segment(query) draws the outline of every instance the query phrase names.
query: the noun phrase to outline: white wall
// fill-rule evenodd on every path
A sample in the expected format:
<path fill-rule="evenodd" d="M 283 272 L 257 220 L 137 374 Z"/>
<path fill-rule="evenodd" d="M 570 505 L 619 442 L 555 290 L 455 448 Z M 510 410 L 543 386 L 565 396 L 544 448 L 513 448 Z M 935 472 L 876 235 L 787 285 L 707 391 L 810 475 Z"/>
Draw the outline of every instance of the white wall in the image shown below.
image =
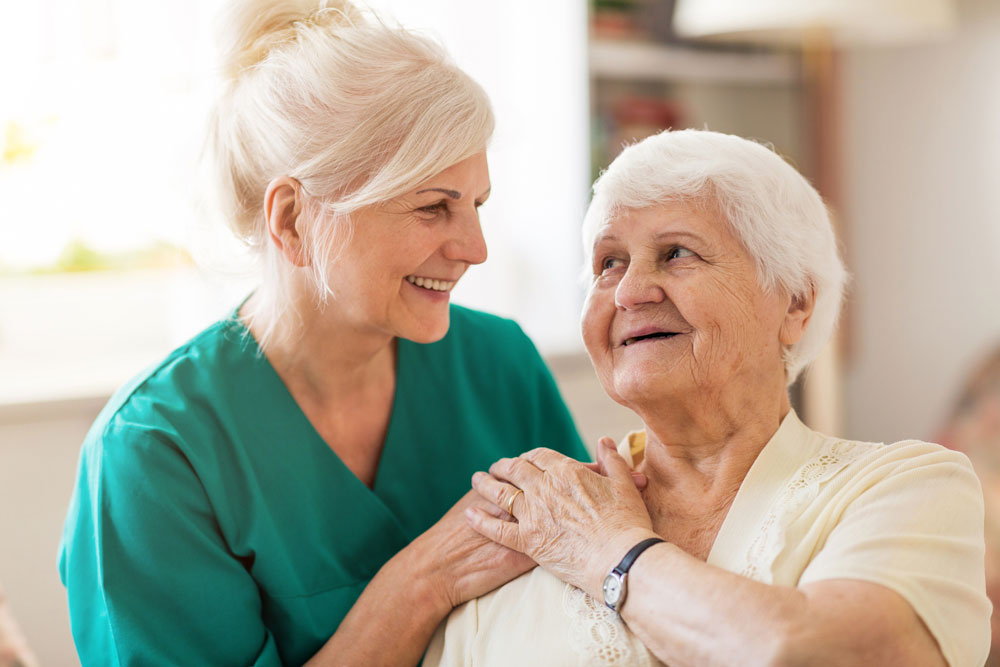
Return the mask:
<path fill-rule="evenodd" d="M 60 667 L 79 664 L 71 638 L 65 593 L 58 576 L 57 555 L 63 521 L 72 491 L 80 443 L 99 409 L 101 403 L 94 401 L 79 401 L 32 409 L 0 408 L 0 585 L 5 589 L 11 609 L 43 666 Z"/>
<path fill-rule="evenodd" d="M 845 108 L 845 212 L 848 224 L 847 261 L 855 279 L 851 301 L 846 405 L 849 437 L 892 441 L 908 437 L 932 438 L 970 365 L 992 345 L 1000 344 L 1000 4 L 994 0 L 968 0 L 959 3 L 961 24 L 956 38 L 943 44 L 850 54 L 845 58 L 842 79 Z"/>
<path fill-rule="evenodd" d="M 484 87 L 494 106 L 498 125 L 489 153 L 493 189 L 490 201 L 483 209 L 482 220 L 490 257 L 486 264 L 471 269 L 455 289 L 455 301 L 516 318 L 543 351 L 551 353 L 583 349 L 577 328 L 583 293 L 577 280 L 582 260 L 580 226 L 589 195 L 589 120 L 587 50 L 587 5 L 581 0 L 509 0 L 503 3 L 492 0 L 420 0 L 371 0 L 368 4 L 393 16 L 408 28 L 421 30 L 441 41 L 457 63 Z"/>

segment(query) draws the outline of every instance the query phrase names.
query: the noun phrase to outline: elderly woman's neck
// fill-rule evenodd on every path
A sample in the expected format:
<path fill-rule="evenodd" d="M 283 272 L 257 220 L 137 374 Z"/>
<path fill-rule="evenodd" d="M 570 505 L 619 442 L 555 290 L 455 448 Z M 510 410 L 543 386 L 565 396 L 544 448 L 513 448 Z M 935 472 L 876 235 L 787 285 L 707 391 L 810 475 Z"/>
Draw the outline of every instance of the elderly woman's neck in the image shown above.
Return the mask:
<path fill-rule="evenodd" d="M 756 398 L 752 401 L 727 403 L 721 399 L 706 410 L 692 409 L 687 405 L 672 404 L 653 411 L 645 410 L 641 413 L 646 424 L 647 440 L 643 468 L 653 484 L 658 480 L 667 481 L 682 476 L 692 476 L 702 478 L 704 482 L 726 486 L 726 479 L 733 480 L 737 488 L 757 457 L 777 430 L 790 408 L 790 404 L 787 393 L 783 391 L 767 400 Z"/>

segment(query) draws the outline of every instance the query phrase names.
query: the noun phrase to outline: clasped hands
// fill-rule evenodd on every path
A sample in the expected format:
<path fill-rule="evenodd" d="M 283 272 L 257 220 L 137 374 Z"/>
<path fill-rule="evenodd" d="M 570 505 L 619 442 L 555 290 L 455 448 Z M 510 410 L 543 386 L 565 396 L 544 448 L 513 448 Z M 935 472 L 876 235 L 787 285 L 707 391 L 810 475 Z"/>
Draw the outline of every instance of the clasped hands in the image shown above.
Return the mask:
<path fill-rule="evenodd" d="M 518 457 L 501 459 L 492 465 L 488 473 L 478 472 L 472 478 L 473 488 L 500 511 L 489 512 L 480 507 L 470 506 L 465 509 L 465 517 L 474 530 L 493 541 L 528 556 L 555 576 L 599 598 L 604 576 L 636 542 L 654 535 L 651 519 L 640 493 L 648 481 L 641 473 L 633 472 L 616 450 L 611 438 L 602 438 L 597 449 L 597 463 L 585 464 L 546 448 L 532 450 Z M 505 512 L 509 505 L 511 518 Z"/>

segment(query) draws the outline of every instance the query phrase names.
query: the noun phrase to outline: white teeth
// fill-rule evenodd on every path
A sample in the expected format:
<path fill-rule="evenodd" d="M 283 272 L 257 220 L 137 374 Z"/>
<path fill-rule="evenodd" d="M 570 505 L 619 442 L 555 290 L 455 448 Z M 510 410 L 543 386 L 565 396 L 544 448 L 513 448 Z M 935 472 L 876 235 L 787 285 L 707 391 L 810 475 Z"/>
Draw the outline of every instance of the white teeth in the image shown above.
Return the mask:
<path fill-rule="evenodd" d="M 405 277 L 407 281 L 419 287 L 435 291 L 445 292 L 451 290 L 457 282 L 453 281 L 447 281 L 410 275 Z"/>

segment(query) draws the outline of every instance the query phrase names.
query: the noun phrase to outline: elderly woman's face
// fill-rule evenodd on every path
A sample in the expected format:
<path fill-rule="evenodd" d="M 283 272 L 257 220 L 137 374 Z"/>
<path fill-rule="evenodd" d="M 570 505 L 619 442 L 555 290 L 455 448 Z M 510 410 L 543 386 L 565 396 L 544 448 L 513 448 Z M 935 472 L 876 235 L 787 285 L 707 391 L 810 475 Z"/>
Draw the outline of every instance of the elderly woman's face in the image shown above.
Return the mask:
<path fill-rule="evenodd" d="M 719 214 L 690 202 L 674 202 L 655 207 L 620 212 L 597 232 L 593 256 L 594 279 L 584 310 L 582 326 L 584 342 L 606 391 L 617 401 L 630 406 L 657 398 L 675 400 L 712 399 L 736 384 L 765 391 L 776 385 L 783 389 L 782 344 L 797 341 L 797 332 L 786 323 L 790 298 L 764 292 L 758 284 L 752 259 Z"/>
<path fill-rule="evenodd" d="M 469 266 L 485 261 L 487 252 L 479 221 L 478 209 L 489 195 L 490 185 L 486 154 L 482 152 L 450 167 L 401 196 L 378 205 L 367 207 L 353 214 L 354 233 L 338 251 L 330 269 L 331 283 L 338 294 L 334 306 L 353 328 L 430 343 L 442 338 L 448 330 L 450 292 Z"/>

